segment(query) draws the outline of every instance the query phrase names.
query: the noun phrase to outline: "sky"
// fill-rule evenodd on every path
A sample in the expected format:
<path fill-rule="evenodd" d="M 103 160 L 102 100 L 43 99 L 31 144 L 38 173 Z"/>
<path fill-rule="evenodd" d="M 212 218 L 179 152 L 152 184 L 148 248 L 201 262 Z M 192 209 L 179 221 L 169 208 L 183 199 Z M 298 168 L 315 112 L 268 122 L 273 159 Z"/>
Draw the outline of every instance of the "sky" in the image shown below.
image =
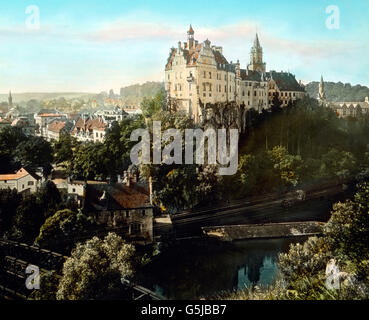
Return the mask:
<path fill-rule="evenodd" d="M 180 1 L 107 0 L 101 1 L 55 0 L 51 1 L 39 0 L 14 0 L 0 3 L 0 93 L 43 92 L 99 92 L 113 89 L 117 94 L 122 86 L 149 81 L 163 81 L 165 64 L 171 47 L 176 47 L 179 41 L 186 41 L 188 26 L 193 25 L 196 39 L 202 42 L 208 38 L 212 44 L 223 47 L 223 52 L 228 61 L 240 60 L 241 68 L 246 68 L 253 40 L 257 31 L 264 53 L 264 58 L 268 70 L 289 71 L 305 83 L 319 80 L 322 74 L 325 80 L 369 86 L 369 0 L 294 0 L 276 0 Z M 33 6 L 37 6 L 39 13 L 39 29 Z M 326 10 L 331 5 L 336 6 L 337 11 Z M 335 28 L 327 26 L 327 19 L 334 24 Z M 333 14 L 339 19 L 332 20 Z"/>

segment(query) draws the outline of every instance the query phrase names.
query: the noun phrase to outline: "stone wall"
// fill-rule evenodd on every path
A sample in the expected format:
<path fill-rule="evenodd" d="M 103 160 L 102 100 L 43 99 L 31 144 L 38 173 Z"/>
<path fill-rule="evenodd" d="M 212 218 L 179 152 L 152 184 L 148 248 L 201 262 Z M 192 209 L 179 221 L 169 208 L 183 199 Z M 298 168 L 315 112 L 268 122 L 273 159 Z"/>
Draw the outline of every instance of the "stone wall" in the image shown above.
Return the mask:
<path fill-rule="evenodd" d="M 224 241 L 228 241 L 248 239 L 267 238 L 275 238 L 299 236 L 306 236 L 322 234 L 324 223 L 318 222 L 291 222 L 289 223 L 277 223 L 267 224 L 245 225 L 232 225 L 226 226 L 204 227 L 202 228 L 203 232 L 207 237 L 214 238 Z"/>

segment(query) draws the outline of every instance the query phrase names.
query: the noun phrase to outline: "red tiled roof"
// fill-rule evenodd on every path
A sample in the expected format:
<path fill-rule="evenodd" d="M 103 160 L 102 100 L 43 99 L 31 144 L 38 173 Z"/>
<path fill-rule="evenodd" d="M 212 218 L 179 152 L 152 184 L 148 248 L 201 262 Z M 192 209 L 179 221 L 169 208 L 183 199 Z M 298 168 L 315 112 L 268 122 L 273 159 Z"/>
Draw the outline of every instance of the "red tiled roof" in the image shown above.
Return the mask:
<path fill-rule="evenodd" d="M 64 116 L 60 114 L 50 113 L 45 113 L 38 115 L 41 117 L 62 117 Z"/>
<path fill-rule="evenodd" d="M 151 206 L 150 201 L 149 191 L 136 183 L 131 183 L 130 187 L 128 187 L 124 184 L 117 184 L 112 185 L 106 184 L 87 184 L 86 195 L 86 207 L 90 210 L 112 210 L 129 209 L 147 207 Z M 105 191 L 105 202 L 100 199 L 103 195 Z"/>
<path fill-rule="evenodd" d="M 65 127 L 66 123 L 67 122 L 59 121 L 54 121 L 48 125 L 48 130 L 56 133 L 60 133 L 61 130 Z"/>
<path fill-rule="evenodd" d="M 77 129 L 84 131 L 91 130 L 105 131 L 106 127 L 106 124 L 99 119 L 92 119 L 88 118 L 87 120 L 83 120 L 82 118 L 79 118 L 75 125 L 74 130 L 73 128 L 73 133 L 77 133 Z"/>
<path fill-rule="evenodd" d="M 28 175 L 30 175 L 36 179 L 38 180 L 40 178 L 36 175 L 32 174 L 25 169 L 23 168 L 22 168 L 15 173 L 13 174 L 1 174 L 0 177 L 0 181 L 11 180 L 17 180 Z"/>
<path fill-rule="evenodd" d="M 187 66 L 192 66 L 196 65 L 199 57 L 199 53 L 201 50 L 203 46 L 203 44 L 197 44 L 197 45 L 190 49 L 183 49 L 185 60 L 186 58 Z M 216 50 L 212 49 L 213 54 L 217 64 L 228 64 L 228 62 L 221 52 L 220 52 Z M 173 48 L 170 55 L 166 66 L 166 70 L 169 70 L 172 66 L 173 60 L 175 55 L 177 51 L 177 49 Z"/>

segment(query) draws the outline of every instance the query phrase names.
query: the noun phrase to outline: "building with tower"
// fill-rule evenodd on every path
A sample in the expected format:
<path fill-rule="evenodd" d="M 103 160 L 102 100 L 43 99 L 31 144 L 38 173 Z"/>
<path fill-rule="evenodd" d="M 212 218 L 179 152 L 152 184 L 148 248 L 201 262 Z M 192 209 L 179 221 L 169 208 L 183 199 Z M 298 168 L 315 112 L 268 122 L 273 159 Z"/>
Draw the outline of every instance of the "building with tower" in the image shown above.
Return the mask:
<path fill-rule="evenodd" d="M 320 80 L 318 96 L 317 98 L 320 103 L 325 104 L 326 102 L 326 98 L 324 89 L 324 85 L 323 76 L 321 76 L 321 80 Z"/>
<path fill-rule="evenodd" d="M 13 101 L 11 93 L 11 90 L 9 93 L 8 102 L 9 108 L 10 110 L 13 106 Z"/>
<path fill-rule="evenodd" d="M 283 107 L 291 101 L 297 100 L 305 95 L 304 87 L 296 81 L 295 76 L 288 72 L 278 72 L 274 71 L 266 72 L 266 64 L 263 60 L 263 50 L 257 33 L 250 54 L 250 61 L 246 69 L 242 69 L 239 61 L 235 62 L 228 61 L 224 55 L 222 47 L 213 45 L 208 39 L 201 43 L 195 39 L 195 32 L 191 24 L 187 34 L 187 41 L 183 43 L 179 41 L 176 48 L 171 48 L 165 69 L 165 88 L 170 105 L 176 110 L 188 114 L 197 122 L 201 122 L 203 118 L 201 105 L 232 102 L 236 105 L 243 105 L 248 109 L 254 108 L 260 112 L 264 109 L 270 108 L 274 95 L 278 96 Z"/>
<path fill-rule="evenodd" d="M 365 97 L 364 101 L 346 102 L 333 102 L 327 101 L 325 90 L 324 82 L 323 80 L 323 76 L 321 76 L 321 80 L 319 85 L 319 89 L 317 98 L 321 105 L 330 108 L 335 112 L 337 116 L 341 118 L 352 117 L 356 117 L 365 115 L 369 115 L 369 97 Z"/>
<path fill-rule="evenodd" d="M 266 70 L 266 63 L 263 62 L 263 50 L 261 46 L 259 41 L 258 34 L 256 34 L 256 35 L 253 46 L 251 50 L 250 57 L 250 63 L 247 68 L 248 70 L 256 72 L 264 73 Z"/>

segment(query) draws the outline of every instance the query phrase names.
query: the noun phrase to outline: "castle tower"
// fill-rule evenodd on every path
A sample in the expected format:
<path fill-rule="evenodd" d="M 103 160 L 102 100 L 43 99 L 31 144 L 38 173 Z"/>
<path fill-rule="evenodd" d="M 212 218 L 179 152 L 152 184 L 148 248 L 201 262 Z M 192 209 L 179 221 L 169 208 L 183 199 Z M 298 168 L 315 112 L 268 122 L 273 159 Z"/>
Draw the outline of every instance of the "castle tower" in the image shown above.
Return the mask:
<path fill-rule="evenodd" d="M 11 92 L 10 90 L 8 100 L 9 109 L 13 107 L 13 102 Z"/>
<path fill-rule="evenodd" d="M 189 50 L 190 49 L 193 47 L 194 43 L 194 31 L 191 24 L 190 27 L 187 33 L 188 37 Z"/>
<path fill-rule="evenodd" d="M 321 76 L 321 80 L 319 86 L 318 100 L 322 102 L 325 102 L 326 98 L 324 88 L 324 83 L 323 76 Z"/>
<path fill-rule="evenodd" d="M 252 71 L 265 72 L 266 70 L 266 65 L 263 61 L 263 50 L 261 46 L 259 40 L 257 32 L 256 35 L 253 46 L 251 50 L 250 57 L 250 63 L 248 66 L 248 70 Z"/>

